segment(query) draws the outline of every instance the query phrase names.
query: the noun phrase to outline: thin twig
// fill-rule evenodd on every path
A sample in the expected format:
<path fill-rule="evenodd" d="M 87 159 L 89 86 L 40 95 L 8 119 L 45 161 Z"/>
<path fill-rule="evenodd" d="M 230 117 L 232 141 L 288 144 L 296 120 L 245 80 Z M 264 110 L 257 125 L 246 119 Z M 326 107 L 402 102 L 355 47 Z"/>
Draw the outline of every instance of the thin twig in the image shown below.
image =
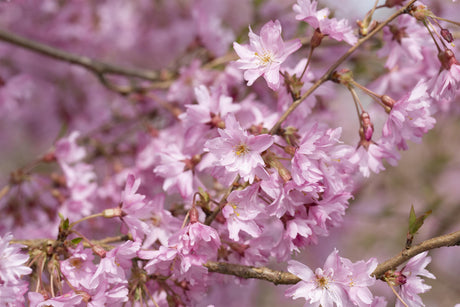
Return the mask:
<path fill-rule="evenodd" d="M 343 55 L 323 74 L 321 78 L 316 81 L 300 98 L 293 102 L 271 129 L 269 133 L 273 135 L 277 133 L 281 125 L 292 112 L 308 97 L 323 83 L 328 80 L 330 76 L 337 68 L 344 61 L 357 49 L 365 42 L 371 38 L 376 34 L 382 30 L 385 26 L 397 17 L 405 12 L 408 7 L 413 4 L 417 0 L 411 0 L 407 5 L 403 7 L 392 15 L 385 21 L 380 24 L 372 31 L 369 34 L 362 38 Z"/>
<path fill-rule="evenodd" d="M 99 75 L 110 74 L 122 75 L 131 77 L 135 77 L 151 81 L 158 81 L 159 77 L 157 72 L 149 70 L 136 69 L 115 65 L 97 60 L 92 59 L 88 57 L 70 53 L 42 43 L 0 29 L 0 40 L 10 43 L 41 54 L 50 57 L 67 62 L 81 66 Z"/>
<path fill-rule="evenodd" d="M 0 40 L 19 46 L 31 51 L 59 60 L 80 66 L 92 72 L 96 75 L 103 85 L 114 91 L 124 94 L 137 90 L 139 90 L 131 87 L 118 87 L 107 80 L 107 75 L 120 75 L 128 77 L 133 77 L 150 81 L 161 81 L 157 72 L 151 70 L 135 69 L 112 64 L 97 60 L 92 59 L 88 57 L 70 53 L 54 47 L 32 40 L 4 30 L 0 30 Z"/>

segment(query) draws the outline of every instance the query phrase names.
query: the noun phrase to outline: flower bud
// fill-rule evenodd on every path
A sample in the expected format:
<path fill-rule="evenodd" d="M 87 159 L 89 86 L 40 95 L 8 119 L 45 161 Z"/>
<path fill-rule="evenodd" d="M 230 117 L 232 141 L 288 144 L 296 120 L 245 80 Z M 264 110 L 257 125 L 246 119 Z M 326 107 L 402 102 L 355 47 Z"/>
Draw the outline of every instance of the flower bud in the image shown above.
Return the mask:
<path fill-rule="evenodd" d="M 440 33 L 444 40 L 445 40 L 450 43 L 452 43 L 454 39 L 453 36 L 448 29 L 443 28 Z"/>
<path fill-rule="evenodd" d="M 190 223 L 192 224 L 198 222 L 199 222 L 199 215 L 198 211 L 195 206 L 196 205 L 193 205 L 189 212 Z"/>
<path fill-rule="evenodd" d="M 363 134 L 366 141 L 370 141 L 372 138 L 373 133 L 374 129 L 372 122 L 371 122 L 369 114 L 366 112 L 362 112 L 361 117 L 362 124 L 363 130 Z"/>

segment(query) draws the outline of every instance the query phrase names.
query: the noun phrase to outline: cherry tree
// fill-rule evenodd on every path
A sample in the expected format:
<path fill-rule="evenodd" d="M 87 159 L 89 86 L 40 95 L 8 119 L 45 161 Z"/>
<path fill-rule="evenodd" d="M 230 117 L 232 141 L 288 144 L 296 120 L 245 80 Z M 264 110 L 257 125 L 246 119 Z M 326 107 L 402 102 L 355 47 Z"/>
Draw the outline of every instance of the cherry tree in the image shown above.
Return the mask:
<path fill-rule="evenodd" d="M 414 0 L 358 1 L 274 0 L 114 1 L 44 1 L 14 0 L 0 2 L 0 95 L 2 160 L 0 186 L 0 306 L 274 306 L 280 304 L 314 306 L 418 306 L 460 303 L 456 286 L 442 299 L 429 283 L 439 280 L 433 287 L 458 283 L 458 274 L 448 275 L 457 268 L 460 239 L 456 185 L 459 174 L 455 126 L 459 113 L 460 67 L 454 42 L 458 34 L 458 4 L 445 0 L 423 2 Z M 401 175 L 414 170 L 426 170 L 415 179 L 425 183 L 412 198 L 399 193 L 410 180 Z M 388 192 L 372 187 L 379 180 L 390 180 Z M 275 294 L 264 301 L 262 287 Z M 381 242 L 369 244 L 365 239 L 378 237 Z M 438 150 L 439 155 L 431 160 L 430 150 Z M 441 270 L 426 267 L 433 261 Z M 422 158 L 418 148 L 426 148 Z"/>

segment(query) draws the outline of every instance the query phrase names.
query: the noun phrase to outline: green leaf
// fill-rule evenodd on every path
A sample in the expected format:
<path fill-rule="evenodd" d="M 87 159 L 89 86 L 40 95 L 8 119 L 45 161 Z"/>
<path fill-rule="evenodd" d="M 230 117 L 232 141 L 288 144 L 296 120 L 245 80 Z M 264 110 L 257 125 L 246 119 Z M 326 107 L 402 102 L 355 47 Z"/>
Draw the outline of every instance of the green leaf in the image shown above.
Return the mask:
<path fill-rule="evenodd" d="M 409 233 L 411 234 L 415 234 L 410 230 L 413 229 L 416 219 L 416 216 L 415 211 L 413 205 L 411 205 L 411 207 L 409 219 Z"/>
<path fill-rule="evenodd" d="M 413 207 L 412 205 L 409 220 L 409 229 L 408 231 L 410 235 L 415 235 L 416 232 L 420 229 L 423 224 L 425 220 L 432 212 L 431 210 L 430 210 L 426 212 L 422 215 L 417 217 L 415 214 L 415 212 Z"/>
<path fill-rule="evenodd" d="M 62 229 L 64 230 L 68 230 L 69 228 L 70 222 L 69 224 L 69 220 L 67 217 L 62 223 Z"/>
<path fill-rule="evenodd" d="M 73 245 L 78 245 L 82 240 L 82 238 L 80 237 L 79 237 L 72 239 L 71 242 Z"/>

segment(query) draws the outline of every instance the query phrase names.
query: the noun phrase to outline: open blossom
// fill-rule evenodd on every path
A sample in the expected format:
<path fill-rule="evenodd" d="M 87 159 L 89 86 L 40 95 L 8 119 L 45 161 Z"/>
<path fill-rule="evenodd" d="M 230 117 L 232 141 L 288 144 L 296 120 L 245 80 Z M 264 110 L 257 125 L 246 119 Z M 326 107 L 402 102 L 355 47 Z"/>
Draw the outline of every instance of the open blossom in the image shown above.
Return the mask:
<path fill-rule="evenodd" d="M 382 130 L 383 140 L 388 143 L 396 145 L 401 150 L 407 150 L 408 148 L 405 140 L 411 140 L 418 143 L 420 142 L 423 135 L 433 128 L 436 121 L 431 115 L 430 106 L 431 108 L 430 99 L 427 93 L 427 83 L 422 79 L 411 92 L 393 104 L 387 120 Z"/>
<path fill-rule="evenodd" d="M 422 301 L 418 294 L 423 293 L 431 289 L 431 286 L 424 284 L 423 279 L 418 276 L 422 276 L 435 279 L 436 277 L 424 268 L 431 262 L 431 257 L 427 257 L 428 252 L 426 251 L 410 259 L 401 271 L 398 280 L 400 281 L 399 292 L 400 295 L 406 304 L 410 306 L 425 306 Z M 401 307 L 404 305 L 398 300 L 396 303 L 396 307 Z"/>
<path fill-rule="evenodd" d="M 407 14 L 403 14 L 396 19 L 398 25 L 391 25 L 383 29 L 383 38 L 386 42 L 377 54 L 380 56 L 388 56 L 385 67 L 391 69 L 398 65 L 405 66 L 404 64 L 408 62 L 413 63 L 422 61 L 424 57 L 422 52 L 422 48 L 427 46 L 426 42 L 428 34 L 425 27 L 414 18 L 414 17 Z"/>
<path fill-rule="evenodd" d="M 144 236 L 149 230 L 148 226 L 143 220 L 145 217 L 145 212 L 148 205 L 145 200 L 145 195 L 139 194 L 137 192 L 141 182 L 140 178 L 136 179 L 133 174 L 129 174 L 127 179 L 125 188 L 122 194 L 122 201 L 121 206 L 122 212 L 121 217 L 124 223 L 126 224 L 134 239 L 135 240 L 142 240 Z"/>
<path fill-rule="evenodd" d="M 433 78 L 433 85 L 431 90 L 432 94 L 431 93 L 432 97 L 438 100 L 441 99 L 446 99 L 450 100 L 454 98 L 457 92 L 460 87 L 460 64 L 457 60 L 454 53 L 449 49 L 445 51 L 440 53 L 438 57 L 440 60 L 442 65 L 442 69 L 438 76 Z"/>
<path fill-rule="evenodd" d="M 267 173 L 263 168 L 265 164 L 260 154 L 273 144 L 273 137 L 269 135 L 248 135 L 247 131 L 243 130 L 240 125 L 231 113 L 225 120 L 226 129 L 218 129 L 220 137 L 209 140 L 205 144 L 205 149 L 216 158 L 214 165 L 219 166 L 224 166 L 228 172 L 237 173 L 246 181 L 253 182 L 255 175 L 263 176 Z"/>
<path fill-rule="evenodd" d="M 235 42 L 233 46 L 240 59 L 236 62 L 239 68 L 245 70 L 244 77 L 248 82 L 248 86 L 252 85 L 257 78 L 263 75 L 269 87 L 273 90 L 277 90 L 281 83 L 279 70 L 281 64 L 285 61 L 287 57 L 301 47 L 300 40 L 284 42 L 281 37 L 281 27 L 280 23 L 277 19 L 275 22 L 271 21 L 263 26 L 259 36 L 253 33 L 251 28 L 249 35 L 250 42 L 249 45 L 241 45 Z"/>
<path fill-rule="evenodd" d="M 31 307 L 43 307 L 52 306 L 57 307 L 74 306 L 79 306 L 83 298 L 82 296 L 72 291 L 62 295 L 53 297 L 46 300 L 41 293 L 35 292 L 29 292 L 28 295 Z"/>
<path fill-rule="evenodd" d="M 142 259 L 150 260 L 144 268 L 148 274 L 157 274 L 170 275 L 177 279 L 189 281 L 192 285 L 202 285 L 206 283 L 206 270 L 202 265 L 209 260 L 215 260 L 217 256 L 217 251 L 221 244 L 219 235 L 215 229 L 199 222 L 195 222 L 188 225 L 169 238 L 168 242 L 168 246 L 162 246 L 156 251 L 138 250 L 138 256 Z"/>
<path fill-rule="evenodd" d="M 384 146 L 372 143 L 369 143 L 367 147 L 363 146 L 359 146 L 359 147 L 356 151 L 349 159 L 350 162 L 358 166 L 360 171 L 364 177 L 370 177 L 370 171 L 377 173 L 385 169 L 383 165 L 383 159 L 387 159 L 391 165 L 395 165 L 399 157 L 396 152 L 392 152 Z"/>
<path fill-rule="evenodd" d="M 317 268 L 314 272 L 308 267 L 299 262 L 292 260 L 288 262 L 288 271 L 303 279 L 295 285 L 287 289 L 286 296 L 291 296 L 295 299 L 302 297 L 307 300 L 306 306 L 321 306 L 325 307 L 340 306 L 368 306 L 373 301 L 373 297 L 368 288 L 376 281 L 370 275 L 377 265 L 376 259 L 371 259 L 366 262 L 360 261 L 353 263 L 348 259 L 340 257 L 335 249 L 326 260 L 323 268 Z"/>
<path fill-rule="evenodd" d="M 22 275 L 28 275 L 33 271 L 28 267 L 24 265 L 30 257 L 26 254 L 21 253 L 22 245 L 9 243 L 13 238 L 12 233 L 8 233 L 0 238 L 0 302 L 5 303 L 5 306 L 19 306 L 19 304 L 24 302 L 24 294 L 28 289 L 27 282 L 21 279 Z M 14 305 L 7 304 L 9 303 Z"/>
<path fill-rule="evenodd" d="M 297 13 L 296 18 L 298 20 L 303 20 L 322 33 L 338 41 L 342 41 L 343 40 L 353 46 L 357 41 L 357 37 L 354 35 L 353 30 L 348 24 L 347 19 L 338 20 L 335 18 L 328 19 L 330 12 L 328 8 L 317 11 L 317 1 L 305 0 L 299 0 L 293 7 L 293 11 Z"/>

